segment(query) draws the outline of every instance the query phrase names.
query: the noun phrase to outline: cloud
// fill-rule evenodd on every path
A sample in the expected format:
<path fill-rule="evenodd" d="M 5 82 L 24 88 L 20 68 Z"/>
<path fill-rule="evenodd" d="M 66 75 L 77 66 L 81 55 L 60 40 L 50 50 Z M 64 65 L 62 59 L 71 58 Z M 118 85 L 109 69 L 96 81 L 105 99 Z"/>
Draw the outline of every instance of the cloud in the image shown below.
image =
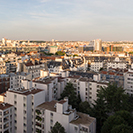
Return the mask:
<path fill-rule="evenodd" d="M 41 3 L 49 2 L 51 0 L 40 0 Z"/>
<path fill-rule="evenodd" d="M 57 16 L 57 14 L 53 13 L 49 13 L 44 10 L 41 12 L 33 12 L 28 14 L 32 16 L 30 17 L 37 18 L 45 18 L 43 17 L 48 18 L 53 18 Z"/>

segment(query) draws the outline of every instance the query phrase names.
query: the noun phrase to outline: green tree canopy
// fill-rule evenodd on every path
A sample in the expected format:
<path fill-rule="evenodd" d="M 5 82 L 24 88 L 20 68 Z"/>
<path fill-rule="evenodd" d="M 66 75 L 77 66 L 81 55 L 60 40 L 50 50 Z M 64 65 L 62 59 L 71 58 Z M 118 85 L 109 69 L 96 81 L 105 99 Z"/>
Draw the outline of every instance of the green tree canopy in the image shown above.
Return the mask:
<path fill-rule="evenodd" d="M 109 84 L 108 87 L 101 88 L 97 95 L 97 99 L 93 105 L 93 106 L 89 112 L 89 114 L 97 119 L 97 132 L 100 132 L 101 130 L 101 128 L 108 117 L 118 111 L 123 110 L 131 111 L 132 110 L 131 105 L 130 103 L 129 105 L 129 97 L 128 95 L 124 93 L 124 91 L 121 87 L 117 87 L 117 85 L 113 84 Z M 133 100 L 131 99 L 130 99 L 131 101 Z"/>
<path fill-rule="evenodd" d="M 67 83 L 66 87 L 64 89 L 63 93 L 61 95 L 61 99 L 65 98 L 63 97 L 68 97 L 69 103 L 71 106 L 72 104 L 72 107 L 77 109 L 78 111 L 79 109 L 79 104 L 81 101 L 79 94 L 78 97 L 75 91 L 75 89 L 72 83 L 68 82 L 70 83 Z"/>
<path fill-rule="evenodd" d="M 67 53 L 61 51 L 57 51 L 55 54 L 56 55 L 63 56 Z"/>
<path fill-rule="evenodd" d="M 90 109 L 90 106 L 88 102 L 86 101 L 84 102 L 80 102 L 79 107 L 79 112 L 86 113 L 88 113 Z"/>
<path fill-rule="evenodd" d="M 51 131 L 51 133 L 66 133 L 64 127 L 58 122 L 56 122 Z"/>
<path fill-rule="evenodd" d="M 103 99 L 104 103 L 105 103 L 106 107 L 109 111 L 109 112 L 113 112 L 121 110 L 129 110 L 130 108 L 128 103 L 129 97 L 128 95 L 123 92 L 125 92 L 123 88 L 119 87 L 118 88 L 116 84 L 109 84 L 108 87 L 104 87 L 104 88 L 102 87 L 100 91 L 98 93 L 98 98 L 99 98 Z"/>
<path fill-rule="evenodd" d="M 132 130 L 133 132 L 133 116 L 127 111 L 120 111 L 116 112 L 113 116 L 108 117 L 108 118 L 104 124 L 101 130 L 101 133 L 108 133 L 106 132 L 111 133 L 131 133 Z"/>

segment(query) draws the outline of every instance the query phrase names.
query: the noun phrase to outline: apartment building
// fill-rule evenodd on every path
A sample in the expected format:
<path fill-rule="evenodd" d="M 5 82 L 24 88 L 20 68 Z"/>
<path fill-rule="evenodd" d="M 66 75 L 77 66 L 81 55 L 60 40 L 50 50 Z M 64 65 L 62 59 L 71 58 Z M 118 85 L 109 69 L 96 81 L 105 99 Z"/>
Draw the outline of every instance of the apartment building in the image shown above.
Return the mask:
<path fill-rule="evenodd" d="M 76 111 L 75 109 L 71 109 L 73 108 L 69 105 L 68 104 L 68 98 L 64 98 L 64 100 L 58 101 L 56 101 L 46 102 L 36 107 L 35 115 L 36 115 L 35 119 L 36 125 L 35 123 L 36 132 L 41 132 L 46 133 L 50 132 L 55 123 L 57 122 L 61 123 L 61 124 L 65 129 L 66 133 L 79 133 L 83 132 L 96 133 L 96 119 L 92 117 L 89 116 L 89 115 L 77 112 Z"/>
<path fill-rule="evenodd" d="M 14 133 L 14 106 L 10 104 L 2 102 L 0 102 L 0 133 Z"/>
<path fill-rule="evenodd" d="M 47 63 L 48 69 L 50 73 L 61 73 L 63 71 L 62 66 L 62 62 L 56 61 L 47 61 Z"/>
<path fill-rule="evenodd" d="M 15 72 L 16 72 L 17 64 L 20 60 L 22 58 L 16 55 L 18 54 L 12 53 L 10 54 L 2 54 L 2 56 L 0 58 L 1 61 L 3 65 L 2 65 L 5 70 L 6 67 L 6 73 Z M 4 67 L 5 64 L 5 69 Z"/>
<path fill-rule="evenodd" d="M 78 94 L 79 94 L 81 98 L 82 102 L 86 101 L 90 103 L 91 104 L 95 102 L 93 101 L 97 99 L 97 93 L 101 88 L 102 87 L 107 87 L 109 82 L 107 81 L 95 81 L 86 77 L 74 76 L 70 76 L 72 77 L 67 77 L 66 80 L 67 83 L 71 82 L 73 85 L 78 96 Z"/>
<path fill-rule="evenodd" d="M 109 82 L 107 81 L 97 81 L 99 82 L 95 81 L 91 81 L 87 84 L 89 84 L 89 88 L 88 92 L 85 93 L 89 93 L 89 101 L 90 105 L 95 104 L 94 100 L 95 102 L 97 100 L 97 96 L 98 92 L 101 88 L 102 86 L 103 88 L 108 86 Z"/>
<path fill-rule="evenodd" d="M 38 61 L 31 61 L 33 62 L 29 61 L 31 62 L 23 63 L 23 70 L 20 72 L 31 73 L 32 75 L 32 79 L 35 78 L 40 77 L 40 71 L 41 69 L 45 69 L 45 64 Z"/>
<path fill-rule="evenodd" d="M 10 79 L 9 75 L 5 74 L 1 74 L 0 77 L 0 93 L 6 92 L 10 86 Z"/>
<path fill-rule="evenodd" d="M 103 68 L 103 62 L 95 61 L 96 62 L 91 62 L 90 69 L 91 70 L 97 72 L 99 72 L 100 68 Z"/>
<path fill-rule="evenodd" d="M 48 51 L 49 49 L 49 53 L 53 53 L 54 54 L 58 51 L 58 47 L 56 46 L 49 46 Z"/>
<path fill-rule="evenodd" d="M 10 88 L 22 88 L 23 84 L 22 86 L 22 80 L 25 79 L 31 80 L 32 78 L 32 77 L 31 73 L 18 72 L 16 73 L 12 73 L 8 74 L 10 75 Z"/>
<path fill-rule="evenodd" d="M 14 120 L 15 131 L 12 133 L 34 133 L 34 115 L 35 107 L 45 102 L 45 92 L 43 90 L 39 89 L 32 88 L 30 89 L 18 88 L 16 89 L 10 89 L 6 92 L 6 96 L 4 96 L 5 101 L 4 102 L 8 103 L 14 106 Z"/>
<path fill-rule="evenodd" d="M 5 74 L 6 72 L 6 67 L 5 63 L 2 59 L 1 57 L 0 59 L 0 74 Z"/>
<path fill-rule="evenodd" d="M 58 77 L 58 84 L 57 97 L 55 98 L 59 99 L 64 90 L 64 89 L 66 85 L 66 78 L 60 77 Z"/>
<path fill-rule="evenodd" d="M 118 68 L 122 69 L 126 69 L 128 64 L 129 63 L 125 60 L 121 60 L 119 59 L 121 58 L 117 57 L 112 61 L 108 61 L 107 64 L 107 69 L 112 68 L 117 69 Z"/>
<path fill-rule="evenodd" d="M 124 83 L 125 73 L 129 70 L 125 69 L 117 69 L 119 68 L 115 69 L 111 68 L 108 70 L 103 70 L 99 72 L 99 79 L 103 81 L 109 81 L 110 83 L 114 83 L 119 87 L 123 87 L 124 89 Z"/>
<path fill-rule="evenodd" d="M 132 96 L 133 96 L 133 69 L 129 69 L 125 74 L 124 79 L 124 88 L 126 93 Z"/>
<path fill-rule="evenodd" d="M 32 87 L 39 88 L 45 90 L 45 101 L 50 101 L 54 100 L 58 98 L 57 96 L 58 90 L 58 78 L 57 77 L 53 77 L 45 76 L 47 77 L 43 77 L 33 80 L 32 83 Z"/>

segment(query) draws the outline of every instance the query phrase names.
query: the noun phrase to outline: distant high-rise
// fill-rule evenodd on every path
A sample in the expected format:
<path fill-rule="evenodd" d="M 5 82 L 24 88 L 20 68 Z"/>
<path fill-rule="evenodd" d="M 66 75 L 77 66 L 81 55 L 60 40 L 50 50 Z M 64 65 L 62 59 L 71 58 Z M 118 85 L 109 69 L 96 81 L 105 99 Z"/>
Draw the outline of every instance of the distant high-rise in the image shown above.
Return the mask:
<path fill-rule="evenodd" d="M 101 39 L 97 39 L 95 40 L 94 41 L 94 49 L 97 51 L 102 51 L 102 40 Z"/>
<path fill-rule="evenodd" d="M 7 38 L 6 40 L 6 38 L 2 38 L 2 44 L 6 45 Z"/>

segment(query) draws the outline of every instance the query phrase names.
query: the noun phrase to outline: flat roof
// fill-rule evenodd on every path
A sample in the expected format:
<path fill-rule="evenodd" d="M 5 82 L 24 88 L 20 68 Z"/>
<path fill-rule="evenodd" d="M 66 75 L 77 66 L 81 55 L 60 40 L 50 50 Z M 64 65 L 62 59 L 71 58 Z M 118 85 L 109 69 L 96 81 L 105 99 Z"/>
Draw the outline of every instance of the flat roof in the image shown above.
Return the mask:
<path fill-rule="evenodd" d="M 44 84 L 48 84 L 52 82 L 53 80 L 57 78 L 58 77 L 42 77 L 40 78 L 41 77 L 34 79 L 33 82 L 38 83 Z"/>
<path fill-rule="evenodd" d="M 1 102 L 0 103 L 0 110 L 4 110 L 13 106 L 13 105 L 7 103 Z"/>
<path fill-rule="evenodd" d="M 39 93 L 40 92 L 44 90 L 40 89 L 37 88 L 36 90 L 35 88 L 27 89 L 17 88 L 19 89 L 14 90 L 16 89 L 9 90 L 7 91 L 11 92 L 23 95 L 27 95 Z"/>
<path fill-rule="evenodd" d="M 42 108 L 43 110 L 43 108 L 48 110 L 56 112 L 56 108 L 54 108 L 55 104 L 59 101 L 54 100 L 50 102 L 45 102 L 38 106 L 36 107 L 38 108 Z"/>
<path fill-rule="evenodd" d="M 83 113 L 77 112 L 77 114 L 79 117 L 79 118 L 70 122 L 71 123 L 77 125 L 81 124 L 87 126 L 89 126 L 92 122 L 96 120 L 96 118 L 92 117 L 91 117 L 88 115 Z"/>

